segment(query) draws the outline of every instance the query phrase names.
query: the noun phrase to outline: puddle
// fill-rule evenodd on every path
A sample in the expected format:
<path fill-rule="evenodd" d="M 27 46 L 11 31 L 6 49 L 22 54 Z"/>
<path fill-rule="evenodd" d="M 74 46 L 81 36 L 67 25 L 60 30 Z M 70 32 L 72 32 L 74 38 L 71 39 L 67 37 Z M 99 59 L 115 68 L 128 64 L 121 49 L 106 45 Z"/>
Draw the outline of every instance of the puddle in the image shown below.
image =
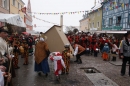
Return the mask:
<path fill-rule="evenodd" d="M 89 74 L 96 73 L 102 73 L 100 71 L 93 67 L 87 67 L 85 68 L 79 68 L 83 70 L 84 70 L 85 73 L 91 73 Z"/>

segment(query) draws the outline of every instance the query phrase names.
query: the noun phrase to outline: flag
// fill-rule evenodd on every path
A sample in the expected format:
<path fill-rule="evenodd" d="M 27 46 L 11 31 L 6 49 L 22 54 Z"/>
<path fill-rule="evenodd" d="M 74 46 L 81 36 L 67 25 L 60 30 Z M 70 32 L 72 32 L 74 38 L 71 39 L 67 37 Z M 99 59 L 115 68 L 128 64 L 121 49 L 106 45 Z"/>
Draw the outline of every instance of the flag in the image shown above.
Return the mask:
<path fill-rule="evenodd" d="M 26 14 L 26 7 L 23 7 L 21 10 L 22 12 Z"/>
<path fill-rule="evenodd" d="M 124 8 L 124 3 L 122 3 L 122 7 Z"/>
<path fill-rule="evenodd" d="M 35 29 L 36 28 L 36 24 L 34 24 Z"/>

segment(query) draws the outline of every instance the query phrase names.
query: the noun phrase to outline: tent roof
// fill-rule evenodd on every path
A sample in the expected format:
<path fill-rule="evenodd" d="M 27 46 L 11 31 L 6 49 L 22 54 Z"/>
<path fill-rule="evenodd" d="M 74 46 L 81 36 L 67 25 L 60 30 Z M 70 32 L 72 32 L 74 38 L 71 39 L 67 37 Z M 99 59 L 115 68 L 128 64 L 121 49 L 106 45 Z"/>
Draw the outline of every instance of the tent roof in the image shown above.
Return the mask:
<path fill-rule="evenodd" d="M 0 14 L 0 22 L 6 22 L 6 23 L 14 25 L 20 27 L 26 27 L 26 26 L 23 20 L 19 14 Z"/>

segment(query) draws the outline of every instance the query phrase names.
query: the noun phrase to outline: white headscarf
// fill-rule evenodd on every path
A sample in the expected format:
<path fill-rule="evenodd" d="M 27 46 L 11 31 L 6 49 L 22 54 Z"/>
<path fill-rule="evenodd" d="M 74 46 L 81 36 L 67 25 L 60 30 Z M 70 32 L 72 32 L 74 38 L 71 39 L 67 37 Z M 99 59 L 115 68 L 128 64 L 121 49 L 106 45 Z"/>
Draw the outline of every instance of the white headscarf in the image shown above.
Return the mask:
<path fill-rule="evenodd" d="M 45 41 L 43 40 L 45 39 L 40 37 L 40 41 Z"/>

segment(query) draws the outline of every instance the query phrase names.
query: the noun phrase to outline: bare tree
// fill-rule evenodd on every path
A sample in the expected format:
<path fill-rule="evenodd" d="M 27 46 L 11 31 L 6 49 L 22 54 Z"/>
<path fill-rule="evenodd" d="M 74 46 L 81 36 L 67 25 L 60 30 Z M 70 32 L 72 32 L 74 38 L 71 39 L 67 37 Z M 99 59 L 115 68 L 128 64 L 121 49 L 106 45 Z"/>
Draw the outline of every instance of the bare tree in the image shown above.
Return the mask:
<path fill-rule="evenodd" d="M 67 26 L 65 30 L 67 34 L 74 34 L 79 31 L 78 30 L 76 27 L 72 26 Z"/>

